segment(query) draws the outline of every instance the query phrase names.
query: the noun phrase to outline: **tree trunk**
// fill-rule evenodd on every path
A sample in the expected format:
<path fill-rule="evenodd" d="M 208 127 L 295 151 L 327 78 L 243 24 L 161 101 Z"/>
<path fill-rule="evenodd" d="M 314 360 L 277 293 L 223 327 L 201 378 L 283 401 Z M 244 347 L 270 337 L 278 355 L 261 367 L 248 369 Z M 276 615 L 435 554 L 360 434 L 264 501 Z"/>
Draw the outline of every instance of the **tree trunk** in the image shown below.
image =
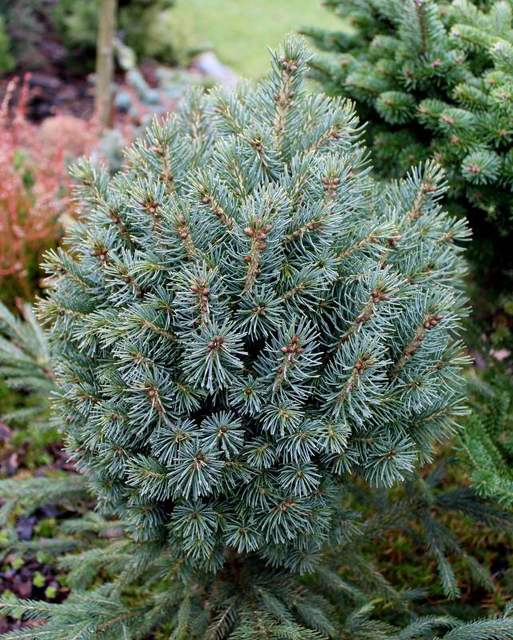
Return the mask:
<path fill-rule="evenodd" d="M 102 128 L 112 125 L 112 90 L 114 66 L 114 43 L 116 24 L 117 0 L 100 0 L 99 11 L 99 21 L 97 45 L 96 76 L 95 99 L 95 113 Z"/>

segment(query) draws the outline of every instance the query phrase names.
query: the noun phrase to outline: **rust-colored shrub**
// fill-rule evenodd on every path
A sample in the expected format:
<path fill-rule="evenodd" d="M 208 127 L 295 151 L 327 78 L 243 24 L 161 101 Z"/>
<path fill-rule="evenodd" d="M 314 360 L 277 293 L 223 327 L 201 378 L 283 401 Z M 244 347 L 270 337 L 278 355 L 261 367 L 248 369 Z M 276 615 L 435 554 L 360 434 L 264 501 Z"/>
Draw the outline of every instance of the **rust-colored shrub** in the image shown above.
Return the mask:
<path fill-rule="evenodd" d="M 75 127 L 61 126 L 60 135 L 48 136 L 48 124 L 41 135 L 38 127 L 27 120 L 25 115 L 28 96 L 28 83 L 26 78 L 22 84 L 16 106 L 12 106 L 12 97 L 20 80 L 14 79 L 9 85 L 0 107 L 0 299 L 8 302 L 18 295 L 30 299 L 39 286 L 39 263 L 41 255 L 45 250 L 57 243 L 61 235 L 60 217 L 64 213 L 73 209 L 70 193 L 71 182 L 68 173 L 69 161 L 81 154 L 90 152 L 97 138 L 94 125 L 83 121 Z M 58 119 L 68 116 L 57 116 L 51 128 L 54 132 L 58 130 Z"/>

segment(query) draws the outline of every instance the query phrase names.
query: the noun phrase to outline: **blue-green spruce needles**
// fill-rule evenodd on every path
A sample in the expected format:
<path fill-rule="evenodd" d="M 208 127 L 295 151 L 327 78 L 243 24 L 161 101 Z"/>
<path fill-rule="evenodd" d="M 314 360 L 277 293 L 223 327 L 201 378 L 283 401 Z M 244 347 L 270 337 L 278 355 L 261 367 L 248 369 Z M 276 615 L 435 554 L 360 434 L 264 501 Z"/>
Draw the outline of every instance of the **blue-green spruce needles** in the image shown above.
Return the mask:
<path fill-rule="evenodd" d="M 100 507 L 128 523 L 129 536 L 140 544 L 156 544 L 174 553 L 181 571 L 219 571 L 229 559 L 255 553 L 259 561 L 301 572 L 311 569 L 324 543 L 342 538 L 346 524 L 340 505 L 340 489 L 351 475 L 360 475 L 373 486 L 391 486 L 431 457 L 434 444 L 447 438 L 464 409 L 460 372 L 465 361 L 458 335 L 463 303 L 461 241 L 468 237 L 465 222 L 448 217 L 439 206 L 445 183 L 439 166 L 428 162 L 399 183 L 378 184 L 372 179 L 354 108 L 349 102 L 306 93 L 303 82 L 308 63 L 303 43 L 291 37 L 274 57 L 271 73 L 257 88 L 242 83 L 232 92 L 191 93 L 176 115 L 152 125 L 127 153 L 125 168 L 114 177 L 84 161 L 75 170 L 83 213 L 67 239 L 68 250 L 48 253 L 45 265 L 51 279 L 50 295 L 40 303 L 40 318 L 49 326 L 53 365 L 61 392 L 56 409 L 65 429 L 68 451 L 90 482 Z"/>

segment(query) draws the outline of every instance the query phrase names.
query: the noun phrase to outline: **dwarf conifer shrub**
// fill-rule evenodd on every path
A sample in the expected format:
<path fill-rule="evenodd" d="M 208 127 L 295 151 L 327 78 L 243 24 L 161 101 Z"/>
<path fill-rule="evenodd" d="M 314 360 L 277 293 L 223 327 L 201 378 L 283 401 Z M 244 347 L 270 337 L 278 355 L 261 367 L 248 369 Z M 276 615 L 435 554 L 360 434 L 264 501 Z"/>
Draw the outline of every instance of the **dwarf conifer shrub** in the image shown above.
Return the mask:
<path fill-rule="evenodd" d="M 474 240 L 470 253 L 477 266 L 476 272 L 496 291 L 510 292 L 513 263 L 509 248 L 512 239 L 513 137 L 513 6 L 510 1 L 427 0 L 327 0 L 326 5 L 352 26 L 353 32 L 330 32 L 309 28 L 304 30 L 325 53 L 316 54 L 313 63 L 314 75 L 329 93 L 354 98 L 359 115 L 369 122 L 367 133 L 376 172 L 383 177 L 402 175 L 419 162 L 433 157 L 445 168 L 450 187 L 446 197 L 449 210 L 467 215 L 474 231 Z"/>
<path fill-rule="evenodd" d="M 467 236 L 465 223 L 442 212 L 439 202 L 445 188 L 441 170 L 430 162 L 399 183 L 377 185 L 371 177 L 355 114 L 349 102 L 305 93 L 303 83 L 308 61 L 303 44 L 292 37 L 274 58 L 270 76 L 255 89 L 245 84 L 229 95 L 215 89 L 206 97 L 193 92 L 175 117 L 153 125 L 128 153 L 126 168 L 110 180 L 107 172 L 82 162 L 76 170 L 84 213 L 68 239 L 70 251 L 50 252 L 45 262 L 51 278 L 51 291 L 39 312 L 50 327 L 54 366 L 61 391 L 57 413 L 65 425 L 69 452 L 89 479 L 101 507 L 123 519 L 133 540 L 172 551 L 182 572 L 214 571 L 252 555 L 267 563 L 301 572 L 311 570 L 324 543 L 342 538 L 348 525 L 340 503 L 340 488 L 349 476 L 360 475 L 373 486 L 390 486 L 431 456 L 432 445 L 450 434 L 454 419 L 462 412 L 460 370 L 464 360 L 457 336 L 462 300 L 460 286 L 463 269 L 458 242 Z"/>

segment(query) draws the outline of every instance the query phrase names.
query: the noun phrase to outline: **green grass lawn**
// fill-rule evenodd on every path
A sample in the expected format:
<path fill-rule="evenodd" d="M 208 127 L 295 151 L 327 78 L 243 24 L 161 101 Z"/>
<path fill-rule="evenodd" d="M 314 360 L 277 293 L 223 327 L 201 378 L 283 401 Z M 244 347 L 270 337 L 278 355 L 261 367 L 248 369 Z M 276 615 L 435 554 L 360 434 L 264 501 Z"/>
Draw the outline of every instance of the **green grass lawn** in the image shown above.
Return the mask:
<path fill-rule="evenodd" d="M 340 23 L 333 15 L 322 7 L 319 0 L 178 0 L 172 12 L 175 30 L 186 41 L 197 47 L 208 46 L 213 48 L 220 60 L 228 65 L 244 77 L 260 77 L 267 71 L 269 62 L 268 46 L 276 48 L 288 32 L 296 30 L 300 26 L 309 25 L 340 28 Z"/>

